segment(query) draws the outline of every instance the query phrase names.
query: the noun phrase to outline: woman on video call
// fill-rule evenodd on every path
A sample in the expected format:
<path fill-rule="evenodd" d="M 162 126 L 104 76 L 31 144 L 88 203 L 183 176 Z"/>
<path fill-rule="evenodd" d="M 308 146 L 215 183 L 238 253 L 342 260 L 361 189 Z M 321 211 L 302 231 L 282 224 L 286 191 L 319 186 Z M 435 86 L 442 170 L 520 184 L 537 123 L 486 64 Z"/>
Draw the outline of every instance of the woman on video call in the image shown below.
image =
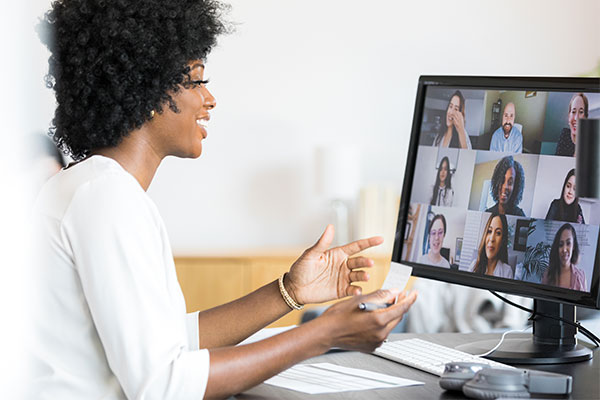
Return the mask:
<path fill-rule="evenodd" d="M 451 175 L 449 160 L 445 155 L 440 162 L 437 170 L 436 179 L 433 188 L 433 192 L 430 204 L 437 206 L 444 206 L 451 207 L 453 202 L 454 192 L 451 183 L 452 173 Z"/>
<path fill-rule="evenodd" d="M 512 156 L 508 156 L 501 159 L 497 164 L 494 170 L 491 181 L 491 194 L 493 199 L 497 204 L 485 210 L 487 212 L 525 216 L 523 210 L 517 206 L 522 199 L 525 181 L 524 170 L 520 163 L 514 160 Z"/>
<path fill-rule="evenodd" d="M 568 114 L 567 118 L 569 127 L 562 130 L 556 150 L 556 155 L 567 156 L 575 156 L 577 133 L 577 124 L 580 118 L 588 118 L 589 103 L 587 97 L 582 93 L 576 93 L 571 99 L 569 103 Z"/>
<path fill-rule="evenodd" d="M 514 272 L 512 268 L 508 263 L 508 228 L 506 216 L 501 214 L 492 213 L 487 222 L 480 243 L 477 257 L 472 263 L 469 270 L 477 274 L 485 274 L 505 278 L 514 278 Z"/>
<path fill-rule="evenodd" d="M 472 149 L 471 142 L 465 127 L 465 99 L 461 92 L 458 89 L 451 97 L 448 104 L 445 121 L 445 125 L 435 138 L 433 145 L 440 147 L 447 147 L 467 149 Z"/>
<path fill-rule="evenodd" d="M 450 268 L 450 263 L 440 253 L 446 233 L 447 226 L 445 217 L 441 214 L 437 214 L 433 218 L 429 226 L 428 242 L 429 244 L 429 251 L 425 254 L 420 255 L 417 260 L 418 263 L 432 265 L 441 267 Z"/>
<path fill-rule="evenodd" d="M 397 304 L 372 312 L 358 311 L 359 302 L 392 303 L 399 293 L 395 289 L 360 296 L 360 288 L 352 283 L 368 280 L 367 272 L 358 269 L 374 265 L 372 259 L 349 256 L 383 242 L 378 236 L 330 249 L 334 233 L 329 225 L 319 240 L 299 257 L 286 274 L 240 299 L 205 311 L 187 314 L 164 222 L 146 192 L 164 157 L 198 158 L 201 154 L 211 113 L 217 104 L 204 79 L 204 63 L 218 36 L 229 29 L 222 19 L 225 6 L 213 0 L 148 0 L 144 1 L 56 0 L 40 25 L 42 39 L 50 50 L 48 84 L 54 89 L 57 106 L 51 132 L 55 143 L 77 161 L 49 180 L 40 193 L 33 216 L 40 258 L 31 266 L 37 279 L 31 347 L 33 376 L 27 388 L 29 399 L 153 399 L 224 398 L 247 389 L 305 359 L 324 353 L 332 347 L 370 352 L 380 345 L 417 297 L 400 293 Z M 332 306 L 321 316 L 292 330 L 249 345 L 233 346 L 304 303 L 318 303 L 348 296 L 355 296 Z"/>
<path fill-rule="evenodd" d="M 542 283 L 574 290 L 587 291 L 587 282 L 585 272 L 577 266 L 580 252 L 577 237 L 575 230 L 571 224 L 567 223 L 560 227 L 556 234 L 551 247 L 549 259 L 549 265 L 542 278 Z"/>
<path fill-rule="evenodd" d="M 571 169 L 568 173 L 563 184 L 560 198 L 556 199 L 552 201 L 546 216 L 545 220 L 554 220 L 571 222 L 584 224 L 585 222 L 581 208 L 579 204 L 579 198 L 575 196 L 576 188 L 575 173 L 575 169 Z"/>

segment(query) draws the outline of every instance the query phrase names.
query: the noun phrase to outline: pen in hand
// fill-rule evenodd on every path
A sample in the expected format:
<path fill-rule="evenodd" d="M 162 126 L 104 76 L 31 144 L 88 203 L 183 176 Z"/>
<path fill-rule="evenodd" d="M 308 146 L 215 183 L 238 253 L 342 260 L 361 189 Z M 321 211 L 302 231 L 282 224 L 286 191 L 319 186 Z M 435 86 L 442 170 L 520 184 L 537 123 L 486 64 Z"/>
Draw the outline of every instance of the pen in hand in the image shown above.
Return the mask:
<path fill-rule="evenodd" d="M 374 310 L 387 308 L 397 303 L 398 299 L 397 295 L 393 303 L 368 303 L 363 302 L 358 304 L 358 309 L 362 311 L 374 311 Z"/>
<path fill-rule="evenodd" d="M 388 303 L 359 303 L 358 305 L 358 309 L 362 311 L 374 311 L 374 310 L 386 308 L 394 304 L 395 303 L 386 304 Z"/>

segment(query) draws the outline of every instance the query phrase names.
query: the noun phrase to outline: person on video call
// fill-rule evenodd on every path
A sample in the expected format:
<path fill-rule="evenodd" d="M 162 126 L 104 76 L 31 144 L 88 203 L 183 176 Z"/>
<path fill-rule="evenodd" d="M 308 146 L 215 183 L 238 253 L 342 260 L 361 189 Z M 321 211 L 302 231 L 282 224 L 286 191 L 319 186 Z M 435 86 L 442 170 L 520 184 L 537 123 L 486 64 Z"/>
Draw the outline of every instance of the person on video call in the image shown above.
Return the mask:
<path fill-rule="evenodd" d="M 186 305 L 178 281 L 165 225 L 146 191 L 164 157 L 198 158 L 201 154 L 210 114 L 217 105 L 204 77 L 205 58 L 229 25 L 223 22 L 224 6 L 217 1 L 177 0 L 118 1 L 56 0 L 40 24 L 41 37 L 50 51 L 48 83 L 55 91 L 57 106 L 51 130 L 56 143 L 77 161 L 50 179 L 39 195 L 34 216 L 40 256 L 32 274 L 39 278 L 34 301 L 32 381 L 27 388 L 32 399 L 151 399 L 224 398 L 247 389 L 305 359 L 323 353 L 332 347 L 370 352 L 380 345 L 417 297 L 385 289 L 365 296 L 354 283 L 368 280 L 367 272 L 358 269 L 374 265 L 370 258 L 349 256 L 383 242 L 378 236 L 329 249 L 335 233 L 329 225 L 314 246 L 307 249 L 282 277 L 235 301 L 198 313 L 186 314 Z M 241 346 L 233 346 L 304 303 L 318 303 L 348 296 L 354 296 L 334 305 L 315 320 L 262 341 Z M 391 303 L 399 295 L 397 304 L 372 312 L 358 311 L 360 302 Z"/>
<path fill-rule="evenodd" d="M 417 260 L 418 263 L 432 265 L 441 267 L 450 268 L 450 263 L 440 253 L 446 233 L 447 226 L 445 217 L 441 214 L 437 214 L 433 218 L 429 226 L 428 242 L 429 244 L 429 251 L 425 254 L 420 255 Z"/>
<path fill-rule="evenodd" d="M 430 204 L 437 206 L 444 206 L 451 207 L 453 202 L 454 192 L 451 185 L 451 179 L 452 175 L 450 169 L 449 159 L 445 155 L 440 162 L 437 170 L 436 179 L 433 188 L 433 192 Z"/>
<path fill-rule="evenodd" d="M 571 224 L 567 223 L 560 227 L 556 234 L 551 247 L 548 266 L 542 278 L 542 283 L 574 290 L 587 291 L 587 282 L 585 272 L 577 266 L 580 252 L 577 237 L 575 230 Z"/>
<path fill-rule="evenodd" d="M 497 129 L 493 134 L 490 144 L 490 151 L 513 153 L 522 153 L 523 145 L 523 137 L 521 132 L 518 127 L 514 126 L 516 111 L 514 103 L 510 102 L 505 105 L 502 118 L 502 126 Z"/>
<path fill-rule="evenodd" d="M 587 97 L 582 93 L 577 93 L 570 99 L 568 110 L 568 127 L 562 130 L 556 150 L 556 155 L 565 156 L 575 156 L 577 133 L 577 123 L 580 118 L 588 118 L 589 103 Z"/>
<path fill-rule="evenodd" d="M 519 162 L 514 160 L 512 156 L 506 156 L 499 161 L 494 170 L 491 182 L 491 194 L 493 199 L 497 204 L 485 210 L 487 212 L 525 216 L 523 210 L 517 206 L 522 199 L 525 181 L 525 177 L 523 167 Z"/>
<path fill-rule="evenodd" d="M 508 263 L 508 228 L 506 216 L 501 214 L 492 213 L 489 218 L 484 229 L 478 251 L 477 257 L 472 263 L 470 267 L 470 271 L 478 274 L 483 274 L 512 279 L 514 276 L 514 272 L 512 268 Z"/>
<path fill-rule="evenodd" d="M 571 222 L 584 224 L 585 222 L 580 204 L 579 203 L 579 199 L 575 194 L 576 192 L 575 169 L 571 169 L 565 178 L 562 188 L 560 198 L 556 199 L 552 201 L 546 216 L 545 220 L 554 220 Z"/>
<path fill-rule="evenodd" d="M 470 139 L 465 127 L 465 99 L 461 92 L 457 89 L 453 94 L 449 100 L 446 113 L 445 124 L 434 140 L 433 146 L 468 149 L 472 148 Z"/>

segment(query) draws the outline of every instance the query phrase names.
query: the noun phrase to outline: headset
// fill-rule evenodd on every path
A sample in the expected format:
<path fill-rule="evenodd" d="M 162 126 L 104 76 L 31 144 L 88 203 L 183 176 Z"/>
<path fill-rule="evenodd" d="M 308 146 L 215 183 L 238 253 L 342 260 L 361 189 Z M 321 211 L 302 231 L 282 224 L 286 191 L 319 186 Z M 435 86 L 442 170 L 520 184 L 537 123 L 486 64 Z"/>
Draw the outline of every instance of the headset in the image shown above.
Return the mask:
<path fill-rule="evenodd" d="M 531 370 L 512 368 L 493 368 L 486 364 L 467 362 L 452 362 L 446 364 L 444 372 L 441 377 L 439 383 L 442 388 L 447 390 L 458 391 L 462 390 L 465 395 L 470 398 L 487 400 L 508 396 L 512 398 L 530 398 L 530 393 L 549 394 L 570 394 L 572 390 L 572 377 L 568 375 Z"/>

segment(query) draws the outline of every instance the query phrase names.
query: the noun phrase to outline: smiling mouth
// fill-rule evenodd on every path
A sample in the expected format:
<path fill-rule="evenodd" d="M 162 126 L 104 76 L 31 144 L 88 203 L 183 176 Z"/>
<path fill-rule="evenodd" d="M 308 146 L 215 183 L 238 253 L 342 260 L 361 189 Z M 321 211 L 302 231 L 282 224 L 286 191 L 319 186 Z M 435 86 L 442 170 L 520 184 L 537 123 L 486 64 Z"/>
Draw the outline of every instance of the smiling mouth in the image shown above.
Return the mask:
<path fill-rule="evenodd" d="M 196 123 L 201 129 L 202 127 L 203 137 L 205 138 L 207 137 L 208 121 L 209 120 L 202 119 L 198 119 L 197 118 Z"/>

